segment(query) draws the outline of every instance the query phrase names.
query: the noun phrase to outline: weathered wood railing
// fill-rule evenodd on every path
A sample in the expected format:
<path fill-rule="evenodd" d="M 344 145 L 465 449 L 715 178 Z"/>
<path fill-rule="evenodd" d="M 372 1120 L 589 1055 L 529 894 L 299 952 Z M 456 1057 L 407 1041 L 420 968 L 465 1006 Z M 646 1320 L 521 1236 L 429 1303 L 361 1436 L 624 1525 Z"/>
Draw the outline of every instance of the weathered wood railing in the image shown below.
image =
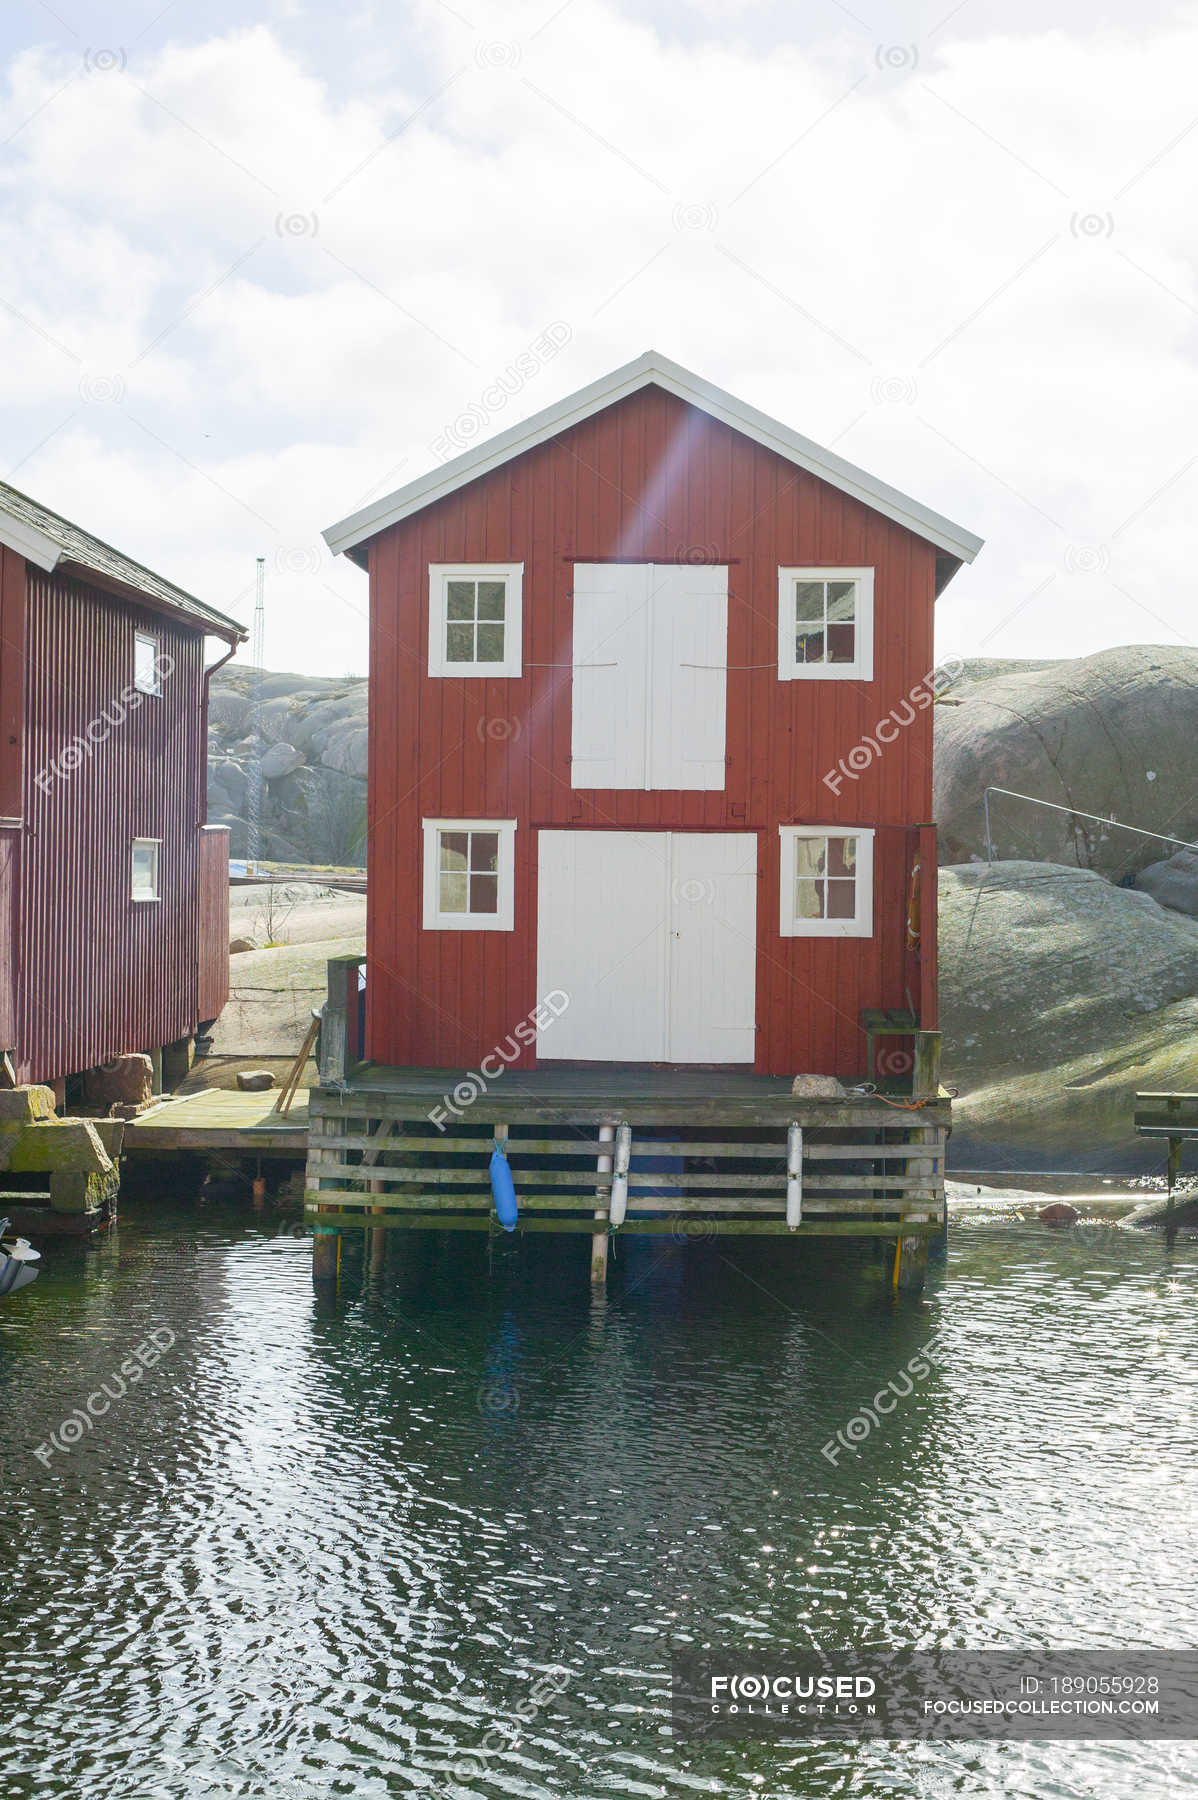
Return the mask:
<path fill-rule="evenodd" d="M 495 1126 L 459 1126 L 442 1137 L 423 1120 L 379 1120 L 355 1111 L 352 1093 L 341 1112 L 312 1119 L 308 1207 L 326 1223 L 365 1223 L 383 1213 L 393 1224 L 487 1228 L 492 1206 L 488 1166 Z M 787 1132 L 712 1130 L 689 1129 L 671 1138 L 633 1134 L 624 1231 L 674 1231 L 680 1213 L 739 1231 L 785 1231 L 788 1193 Z M 878 1126 L 870 1133 L 802 1109 L 801 1195 L 801 1231 L 832 1235 L 874 1230 L 883 1218 L 898 1224 L 915 1214 L 922 1232 L 940 1230 L 944 1196 L 944 1125 L 901 1124 Z M 510 1125 L 504 1143 L 528 1230 L 591 1230 L 610 1219 L 612 1139 L 599 1135 L 604 1127 L 543 1137 Z"/>

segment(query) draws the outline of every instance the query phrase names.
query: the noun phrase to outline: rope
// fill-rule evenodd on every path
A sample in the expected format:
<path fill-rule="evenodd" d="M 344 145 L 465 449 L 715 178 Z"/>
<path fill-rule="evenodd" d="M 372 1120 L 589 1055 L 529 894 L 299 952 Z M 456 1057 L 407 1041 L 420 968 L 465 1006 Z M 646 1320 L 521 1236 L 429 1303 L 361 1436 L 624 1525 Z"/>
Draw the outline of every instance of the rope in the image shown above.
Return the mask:
<path fill-rule="evenodd" d="M 878 1091 L 874 1083 L 866 1082 L 845 1090 L 850 1095 L 875 1099 L 894 1109 L 917 1111 L 937 1102 L 939 1096 L 928 1096 L 908 1101 L 893 1099 Z M 945 1088 L 946 1095 L 951 1099 L 956 1099 L 958 1092 L 955 1088 Z"/>

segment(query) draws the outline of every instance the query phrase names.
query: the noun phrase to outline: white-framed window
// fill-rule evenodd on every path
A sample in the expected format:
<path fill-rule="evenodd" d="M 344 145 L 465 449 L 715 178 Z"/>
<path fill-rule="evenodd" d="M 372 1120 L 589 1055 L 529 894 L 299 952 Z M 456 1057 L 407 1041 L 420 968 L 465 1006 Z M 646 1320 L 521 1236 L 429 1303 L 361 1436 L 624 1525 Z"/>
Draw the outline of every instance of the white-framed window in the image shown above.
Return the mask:
<path fill-rule="evenodd" d="M 146 694 L 161 695 L 162 687 L 159 665 L 159 640 L 148 633 L 137 631 L 134 636 L 134 685 L 137 690 Z"/>
<path fill-rule="evenodd" d="M 843 567 L 779 567 L 779 679 L 873 679 L 873 613 L 874 569 Z"/>
<path fill-rule="evenodd" d="M 782 936 L 865 937 L 873 936 L 873 829 L 860 827 L 790 826 L 780 826 L 781 848 L 780 896 L 780 931 Z"/>
<path fill-rule="evenodd" d="M 135 838 L 132 843 L 131 870 L 131 896 L 134 901 L 155 901 L 159 899 L 159 862 L 160 840 L 145 838 Z"/>
<path fill-rule="evenodd" d="M 522 670 L 522 588 L 523 564 L 429 564 L 429 675 L 435 677 L 464 677 L 487 678 L 519 677 Z"/>
<path fill-rule="evenodd" d="M 515 821 L 444 819 L 424 819 L 424 930 L 512 930 L 514 926 L 514 865 Z"/>

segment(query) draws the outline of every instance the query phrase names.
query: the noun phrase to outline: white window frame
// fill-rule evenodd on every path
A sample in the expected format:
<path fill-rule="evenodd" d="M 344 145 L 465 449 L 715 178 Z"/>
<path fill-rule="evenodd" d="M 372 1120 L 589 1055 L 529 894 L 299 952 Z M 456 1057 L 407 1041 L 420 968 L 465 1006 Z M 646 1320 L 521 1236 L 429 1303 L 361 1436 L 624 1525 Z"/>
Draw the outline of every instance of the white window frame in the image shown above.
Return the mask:
<path fill-rule="evenodd" d="M 514 929 L 514 849 L 517 821 L 489 819 L 439 819 L 423 819 L 423 926 L 424 930 L 491 931 L 510 931 Z M 486 831 L 499 833 L 497 910 L 494 914 L 444 913 L 440 911 L 439 862 L 439 835 L 451 831 Z"/>
<path fill-rule="evenodd" d="M 428 675 L 435 678 L 511 679 L 522 675 L 522 603 L 523 563 L 462 563 L 435 563 L 429 565 L 429 602 Z M 505 612 L 504 658 L 498 663 L 469 663 L 449 662 L 447 656 L 447 615 L 448 583 L 452 580 L 482 580 L 504 579 L 508 585 Z"/>
<path fill-rule="evenodd" d="M 869 681 L 873 679 L 874 599 L 874 568 L 839 566 L 778 566 L 779 624 L 779 680 L 811 679 L 843 679 Z M 855 657 L 853 663 L 799 663 L 795 651 L 796 625 L 794 613 L 793 585 L 799 580 L 816 581 L 854 581 L 857 585 L 855 612 Z"/>
<path fill-rule="evenodd" d="M 148 695 L 162 696 L 162 683 L 159 668 L 160 639 L 148 632 L 139 629 L 134 631 L 134 686 L 137 692 Z M 146 685 L 138 678 L 137 667 L 138 647 L 143 644 L 149 645 L 153 653 L 153 672 L 151 685 Z"/>
<path fill-rule="evenodd" d="M 779 827 L 781 843 L 780 874 L 780 933 L 783 937 L 868 938 L 873 937 L 874 828 L 853 825 L 825 824 L 821 825 L 783 825 Z M 856 911 L 853 919 L 797 918 L 793 910 L 796 878 L 796 845 L 800 840 L 849 836 L 857 839 L 856 888 Z"/>
<path fill-rule="evenodd" d="M 136 903 L 151 903 L 161 900 L 160 879 L 161 847 L 162 840 L 153 838 L 137 837 L 132 840 L 130 854 L 130 871 L 131 899 Z M 139 892 L 134 889 L 134 859 L 137 849 L 149 847 L 153 852 L 153 892 Z"/>

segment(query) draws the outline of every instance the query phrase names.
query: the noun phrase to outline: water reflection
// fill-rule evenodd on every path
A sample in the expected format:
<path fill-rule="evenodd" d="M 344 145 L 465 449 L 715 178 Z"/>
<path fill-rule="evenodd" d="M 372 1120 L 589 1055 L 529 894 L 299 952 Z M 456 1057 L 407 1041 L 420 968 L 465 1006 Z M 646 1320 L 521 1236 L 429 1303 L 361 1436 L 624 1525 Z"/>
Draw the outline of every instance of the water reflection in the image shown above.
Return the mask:
<path fill-rule="evenodd" d="M 881 1794 L 1181 1794 L 1196 1770 L 1189 1746 L 805 1746 L 674 1744 L 667 1725 L 670 1646 L 717 1639 L 787 1651 L 877 1643 L 1123 1646 L 1198 1642 L 1198 1591 L 1190 1545 L 1196 1479 L 1194 1241 L 1047 1234 L 1016 1222 L 963 1226 L 921 1300 L 895 1300 L 867 1245 L 790 1255 L 763 1243 L 627 1241 L 599 1298 L 586 1281 L 586 1242 L 379 1232 L 346 1253 L 339 1291 L 313 1296 L 308 1246 L 228 1218 L 129 1218 L 103 1250 L 56 1249 L 40 1282 L 0 1315 L 0 1392 L 9 1424 L 0 1489 L 26 1583 L 2 1602 L 11 1752 L 0 1794 L 205 1796 L 210 1794 L 507 1796 Z M 173 1330 L 175 1347 L 78 1447 L 42 1468 L 33 1450 L 150 1324 Z M 546 1680 L 531 1718 L 516 1710 Z"/>

